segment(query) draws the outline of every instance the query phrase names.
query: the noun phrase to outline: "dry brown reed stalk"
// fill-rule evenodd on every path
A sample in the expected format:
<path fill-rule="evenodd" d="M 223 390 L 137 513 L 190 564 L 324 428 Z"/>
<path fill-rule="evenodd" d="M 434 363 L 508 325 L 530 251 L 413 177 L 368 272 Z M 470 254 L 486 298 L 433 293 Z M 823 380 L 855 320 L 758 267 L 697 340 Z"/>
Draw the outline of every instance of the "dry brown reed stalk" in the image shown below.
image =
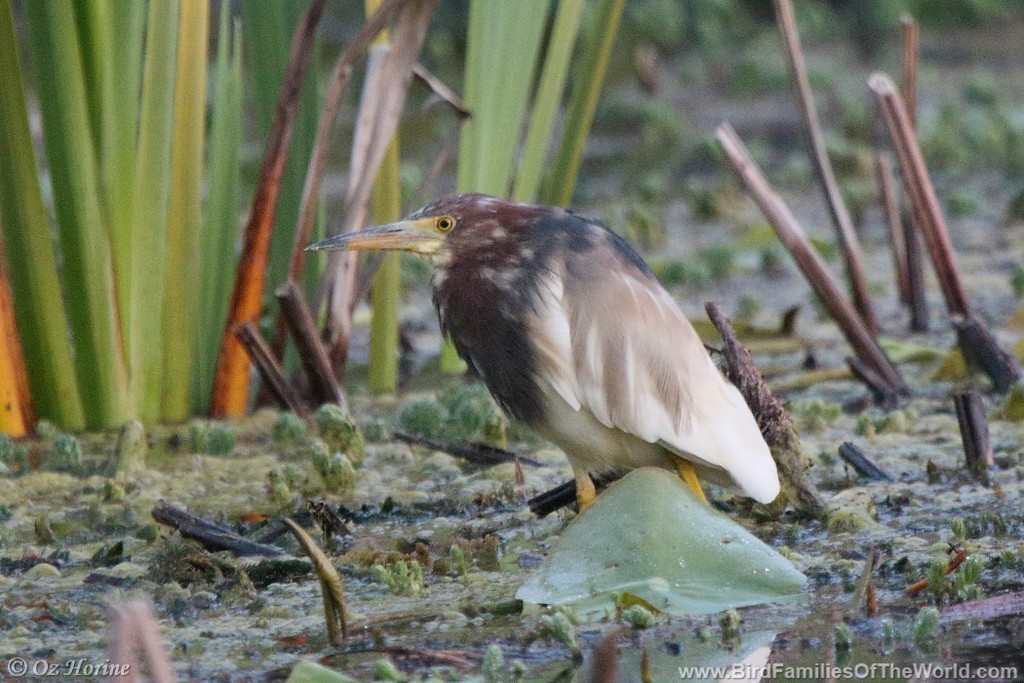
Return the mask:
<path fill-rule="evenodd" d="M 270 347 L 260 334 L 257 328 L 251 321 L 238 326 L 235 330 L 235 335 L 256 367 L 265 386 L 283 408 L 287 409 L 302 417 L 306 417 L 309 413 L 305 405 L 293 389 L 285 376 L 281 367 Z"/>
<path fill-rule="evenodd" d="M 911 318 L 910 327 L 911 331 L 924 332 L 928 331 L 928 307 L 925 292 L 923 262 L 921 257 L 920 228 L 916 225 L 913 213 L 904 209 L 903 213 L 904 235 L 908 274 L 908 297 L 906 301 L 910 308 Z M 917 95 L 918 89 L 919 31 L 916 22 L 909 15 L 902 18 L 903 55 L 902 60 L 901 92 L 911 125 L 916 128 Z"/>
<path fill-rule="evenodd" d="M 261 166 L 251 214 L 243 235 L 243 245 L 230 300 L 227 320 L 217 364 L 210 412 L 215 418 L 244 414 L 248 397 L 248 355 L 233 331 L 240 325 L 255 321 L 259 316 L 264 288 L 269 251 L 281 181 L 299 105 L 299 97 L 309 69 L 317 26 L 326 0 L 314 0 L 300 21 L 293 36 L 286 70 Z"/>
<path fill-rule="evenodd" d="M 740 175 L 749 191 L 827 310 L 840 328 L 857 357 L 881 376 L 894 394 L 906 393 L 907 387 L 899 372 L 868 330 L 860 316 L 828 272 L 827 267 L 786 204 L 768 182 L 736 133 L 728 123 L 722 123 L 716 131 L 716 140 Z"/>
<path fill-rule="evenodd" d="M 740 392 L 751 411 L 778 467 L 783 493 L 775 504 L 780 513 L 787 502 L 802 515 L 822 519 L 825 515 L 825 506 L 815 486 L 808 476 L 812 464 L 801 449 L 799 435 L 791 417 L 782 402 L 771 391 L 747 350 L 740 342 L 731 324 L 714 302 L 707 302 L 704 310 L 724 342 L 722 351 L 725 361 L 724 374 Z"/>
<path fill-rule="evenodd" d="M 806 124 L 812 159 L 819 179 L 823 187 L 832 220 L 837 232 L 843 253 L 854 304 L 867 329 L 873 336 L 878 334 L 879 328 L 872 306 L 863 267 L 863 255 L 853 223 L 833 170 L 827 151 L 825 140 L 808 76 L 794 11 L 791 0 L 774 0 L 776 15 L 802 114 Z"/>
<path fill-rule="evenodd" d="M 367 65 L 367 74 L 357 117 L 348 177 L 349 181 L 345 202 L 346 208 L 341 225 L 328 233 L 341 234 L 360 229 L 366 222 L 373 185 L 404 108 L 408 88 L 437 0 L 409 0 L 402 8 L 391 43 L 374 48 Z M 356 252 L 330 252 L 321 290 L 326 307 L 324 336 L 336 375 L 343 369 L 347 352 L 356 282 Z"/>
<path fill-rule="evenodd" d="M 282 316 L 295 343 L 310 385 L 310 393 L 315 405 L 330 402 L 337 403 L 347 412 L 348 408 L 346 398 L 335 377 L 327 350 L 318 333 L 312 314 L 301 289 L 293 280 L 290 279 L 274 293 L 282 309 Z"/>
<path fill-rule="evenodd" d="M 912 17 L 908 15 L 901 19 L 903 46 L 901 83 L 901 91 L 911 125 L 916 128 L 919 52 L 919 33 L 918 26 Z"/>
<path fill-rule="evenodd" d="M 306 257 L 305 248 L 310 241 L 315 220 L 330 139 L 343 96 L 347 88 L 356 64 L 368 50 L 370 45 L 380 31 L 389 24 L 403 7 L 413 0 L 386 0 L 367 20 L 356 34 L 347 44 L 335 62 L 325 93 L 316 135 L 307 169 L 289 266 L 289 278 L 294 282 L 301 282 Z M 278 316 L 271 345 L 277 358 L 282 358 L 287 335 L 284 320 Z"/>
<path fill-rule="evenodd" d="M 987 416 L 981 395 L 976 390 L 954 394 L 955 411 L 960 429 L 967 467 L 975 478 L 985 485 L 989 484 L 989 469 L 994 465 L 992 449 L 990 443 Z"/>
<path fill-rule="evenodd" d="M 140 683 L 144 680 L 150 680 L 156 683 L 172 683 L 176 680 L 171 667 L 166 646 L 160 632 L 160 628 L 149 601 L 143 598 L 115 602 L 109 606 L 106 640 L 107 644 L 107 655 L 112 665 L 119 667 L 124 673 L 110 678 L 127 683 Z M 144 671 L 149 673 L 148 679 L 143 677 Z"/>
<path fill-rule="evenodd" d="M 347 618 L 342 579 L 334 565 L 306 531 L 291 519 L 286 518 L 282 519 L 311 560 L 320 582 L 329 642 L 336 647 L 340 646 L 347 637 Z"/>
<path fill-rule="evenodd" d="M 956 263 L 955 254 L 942 211 L 906 109 L 890 78 L 881 72 L 869 77 L 868 85 L 875 95 L 887 125 L 891 142 L 899 161 L 905 189 L 910 198 L 916 225 L 921 228 L 954 327 L 957 331 L 959 344 L 969 365 L 982 370 L 989 376 L 997 390 L 1005 391 L 1024 376 L 1024 370 L 1013 356 L 1000 348 L 991 333 L 972 313 Z"/>
<path fill-rule="evenodd" d="M 907 263 L 906 237 L 900 209 L 899 199 L 896 187 L 891 155 L 886 151 L 878 151 L 875 156 L 876 178 L 883 210 L 888 227 L 900 302 L 910 303 L 910 280 Z"/>

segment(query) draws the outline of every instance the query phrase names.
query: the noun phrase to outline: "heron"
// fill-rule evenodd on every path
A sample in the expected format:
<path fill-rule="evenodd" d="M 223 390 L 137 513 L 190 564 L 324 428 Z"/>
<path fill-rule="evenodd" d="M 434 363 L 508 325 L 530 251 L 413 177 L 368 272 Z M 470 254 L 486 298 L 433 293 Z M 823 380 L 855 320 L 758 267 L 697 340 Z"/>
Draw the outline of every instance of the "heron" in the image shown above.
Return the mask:
<path fill-rule="evenodd" d="M 433 300 L 443 333 L 451 339 L 459 356 L 478 374 L 499 406 L 511 417 L 522 422 L 563 451 L 572 467 L 581 512 L 597 497 L 591 472 L 654 466 L 673 470 L 705 502 L 701 479 L 769 504 L 781 490 L 776 465 L 752 413 L 738 390 L 720 372 L 693 327 L 640 255 L 624 240 L 601 223 L 564 208 L 519 204 L 472 192 L 439 198 L 398 222 L 332 237 L 310 246 L 310 250 L 398 250 L 420 255 L 431 263 Z"/>

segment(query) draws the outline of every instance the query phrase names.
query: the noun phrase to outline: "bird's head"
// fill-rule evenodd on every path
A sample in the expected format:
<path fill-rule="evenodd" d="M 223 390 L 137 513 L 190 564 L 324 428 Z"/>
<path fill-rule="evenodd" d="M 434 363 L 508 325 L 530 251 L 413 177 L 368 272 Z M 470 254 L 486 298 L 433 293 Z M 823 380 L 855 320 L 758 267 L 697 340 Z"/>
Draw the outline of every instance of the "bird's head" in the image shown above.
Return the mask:
<path fill-rule="evenodd" d="M 470 241 L 483 225 L 499 225 L 506 222 L 505 213 L 524 210 L 528 208 L 504 202 L 483 194 L 459 194 L 437 199 L 398 222 L 332 237 L 309 246 L 307 250 L 392 250 L 405 251 L 441 260 L 459 243 L 465 244 Z"/>

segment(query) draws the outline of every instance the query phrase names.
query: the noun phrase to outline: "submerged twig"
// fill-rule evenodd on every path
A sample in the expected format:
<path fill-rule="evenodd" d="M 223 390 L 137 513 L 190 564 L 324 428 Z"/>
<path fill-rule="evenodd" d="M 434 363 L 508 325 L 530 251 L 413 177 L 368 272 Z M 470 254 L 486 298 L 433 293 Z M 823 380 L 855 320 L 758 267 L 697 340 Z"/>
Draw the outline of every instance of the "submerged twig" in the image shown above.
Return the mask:
<path fill-rule="evenodd" d="M 373 645 L 361 645 L 347 648 L 336 654 L 343 655 L 370 653 L 378 653 L 396 657 L 414 659 L 426 666 L 449 666 L 459 669 L 469 669 L 479 667 L 482 659 L 478 652 L 451 648 L 443 649 L 434 649 L 423 647 L 414 648 L 398 646 Z"/>
<path fill-rule="evenodd" d="M 812 93 L 799 37 L 792 0 L 774 0 L 776 17 L 805 123 L 815 168 L 825 193 L 832 220 L 837 232 L 843 253 L 855 307 L 869 333 L 876 336 L 880 330 L 873 311 L 863 267 L 863 255 L 853 223 L 833 170 L 826 148 L 825 139 Z"/>
<path fill-rule="evenodd" d="M 976 318 L 972 316 L 965 319 L 952 321 L 957 334 L 958 344 L 969 367 L 982 370 L 990 379 L 996 391 L 1006 392 L 1024 377 L 1024 370 L 1015 356 L 1000 347 L 990 330 Z"/>
<path fill-rule="evenodd" d="M 289 518 L 282 519 L 303 548 L 313 564 L 320 582 L 329 642 L 335 646 L 340 646 L 347 637 L 347 622 L 342 580 L 340 575 L 329 559 L 305 530 Z"/>
<path fill-rule="evenodd" d="M 968 620 L 985 621 L 1009 615 L 1019 615 L 1024 613 L 1024 591 L 1018 591 L 1005 594 L 949 606 L 942 610 L 942 621 L 955 621 Z"/>
<path fill-rule="evenodd" d="M 954 394 L 955 410 L 960 429 L 967 467 L 973 476 L 984 485 L 989 485 L 989 468 L 993 466 L 993 454 L 989 439 L 989 431 L 986 413 L 981 395 L 976 390 Z"/>
<path fill-rule="evenodd" d="M 151 513 L 155 521 L 178 531 L 183 537 L 195 540 L 208 550 L 215 552 L 225 550 L 239 556 L 280 556 L 285 554 L 283 550 L 277 547 L 258 543 L 245 538 L 231 531 L 200 518 L 180 508 L 161 500 L 154 507 Z"/>
<path fill-rule="evenodd" d="M 891 482 L 895 481 L 893 477 L 875 463 L 858 447 L 852 443 L 845 442 L 839 446 L 838 452 L 841 458 L 852 467 L 859 474 L 872 481 L 878 481 Z"/>
<path fill-rule="evenodd" d="M 532 466 L 541 466 L 541 463 L 533 459 L 499 448 L 480 443 L 464 444 L 456 444 L 437 441 L 423 437 L 399 432 L 394 432 L 393 436 L 397 439 L 406 443 L 417 445 L 446 453 L 461 458 L 478 465 L 489 466 L 511 462 L 519 462 L 528 464 Z"/>
<path fill-rule="evenodd" d="M 281 367 L 269 346 L 251 321 L 237 327 L 234 333 L 255 365 L 260 375 L 271 392 L 283 407 L 302 417 L 306 417 L 308 413 L 306 406 L 299 398 L 284 375 Z"/>
<path fill-rule="evenodd" d="M 786 204 L 770 185 L 729 123 L 722 123 L 716 131 L 716 139 L 730 161 L 739 173 L 748 189 L 813 288 L 834 319 L 858 357 L 877 372 L 896 393 L 903 393 L 908 389 L 900 374 L 866 327 L 860 315 L 843 294 L 829 273 L 821 257 L 811 244 L 803 230 Z"/>
<path fill-rule="evenodd" d="M 319 335 L 311 312 L 302 291 L 294 281 L 290 279 L 274 293 L 281 307 L 283 317 L 295 343 L 304 369 L 309 380 L 312 396 L 316 403 L 336 402 L 347 411 L 347 403 L 344 393 L 339 386 L 335 377 L 326 348 Z"/>
<path fill-rule="evenodd" d="M 862 602 L 864 604 L 869 617 L 874 616 L 871 597 L 873 590 L 872 580 L 874 571 L 881 560 L 881 552 L 875 548 L 869 548 L 862 570 L 855 587 L 854 595 L 849 604 L 849 612 L 851 617 L 856 615 Z"/>
<path fill-rule="evenodd" d="M 867 386 L 871 393 L 875 404 L 884 409 L 893 409 L 899 404 L 900 396 L 886 381 L 883 377 L 872 368 L 858 358 L 847 357 L 846 361 L 853 376 Z"/>
<path fill-rule="evenodd" d="M 576 502 L 576 482 L 572 480 L 561 484 L 537 495 L 530 499 L 527 503 L 529 510 L 539 517 L 543 517 Z M 613 482 L 625 475 L 626 471 L 621 470 L 597 474 L 589 473 L 597 491 L 601 491 Z"/>

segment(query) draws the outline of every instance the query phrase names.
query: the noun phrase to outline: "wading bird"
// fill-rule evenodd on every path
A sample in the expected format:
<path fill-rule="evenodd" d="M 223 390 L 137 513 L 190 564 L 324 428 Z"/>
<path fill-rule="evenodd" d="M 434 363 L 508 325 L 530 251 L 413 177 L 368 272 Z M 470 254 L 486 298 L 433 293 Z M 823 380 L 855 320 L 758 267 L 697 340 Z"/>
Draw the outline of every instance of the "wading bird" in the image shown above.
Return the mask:
<path fill-rule="evenodd" d="M 438 199 L 399 222 L 327 239 L 309 247 L 313 250 L 346 249 L 402 250 L 419 254 L 433 263 L 433 298 L 443 332 L 451 338 L 459 355 L 478 373 L 499 405 L 511 416 L 523 422 L 563 450 L 572 464 L 580 508 L 586 508 L 597 495 L 589 472 L 653 466 L 673 469 L 703 499 L 698 477 L 742 493 L 764 504 L 774 499 L 780 488 L 776 465 L 754 419 L 739 391 L 722 376 L 689 322 L 640 256 L 622 239 L 601 224 L 564 209 L 508 203 L 482 194 L 463 194 Z"/>

